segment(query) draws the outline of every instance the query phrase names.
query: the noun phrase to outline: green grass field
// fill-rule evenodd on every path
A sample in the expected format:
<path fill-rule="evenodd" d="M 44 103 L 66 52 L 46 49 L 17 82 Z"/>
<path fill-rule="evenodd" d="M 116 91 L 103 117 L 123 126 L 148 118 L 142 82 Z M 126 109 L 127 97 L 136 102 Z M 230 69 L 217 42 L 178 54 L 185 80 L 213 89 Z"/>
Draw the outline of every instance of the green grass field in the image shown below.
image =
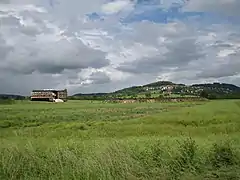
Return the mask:
<path fill-rule="evenodd" d="M 75 179 L 127 180 L 181 179 L 185 180 L 206 179 L 236 180 L 240 178 L 240 100 L 222 100 L 220 101 L 171 103 L 147 103 L 125 104 L 111 104 L 98 101 L 72 101 L 56 104 L 52 103 L 19 101 L 14 104 L 0 104 L 0 180 L 18 179 L 64 179 L 68 180 Z"/>

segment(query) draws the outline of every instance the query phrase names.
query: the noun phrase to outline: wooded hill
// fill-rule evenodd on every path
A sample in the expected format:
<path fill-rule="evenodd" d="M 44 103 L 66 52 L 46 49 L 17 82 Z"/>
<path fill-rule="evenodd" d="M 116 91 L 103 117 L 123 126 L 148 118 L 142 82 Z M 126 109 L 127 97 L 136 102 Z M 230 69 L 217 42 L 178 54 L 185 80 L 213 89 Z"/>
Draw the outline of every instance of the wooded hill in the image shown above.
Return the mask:
<path fill-rule="evenodd" d="M 240 87 L 236 86 L 237 85 L 223 83 L 195 84 L 192 85 L 178 84 L 168 81 L 160 81 L 140 86 L 134 86 L 122 89 L 114 92 L 108 93 L 102 93 L 80 94 L 75 94 L 69 98 L 76 99 L 97 99 L 120 98 L 127 98 L 160 97 L 169 97 L 200 96 L 205 97 L 211 99 L 219 99 L 223 98 L 224 99 L 228 98 L 232 99 L 236 98 L 240 98 Z"/>

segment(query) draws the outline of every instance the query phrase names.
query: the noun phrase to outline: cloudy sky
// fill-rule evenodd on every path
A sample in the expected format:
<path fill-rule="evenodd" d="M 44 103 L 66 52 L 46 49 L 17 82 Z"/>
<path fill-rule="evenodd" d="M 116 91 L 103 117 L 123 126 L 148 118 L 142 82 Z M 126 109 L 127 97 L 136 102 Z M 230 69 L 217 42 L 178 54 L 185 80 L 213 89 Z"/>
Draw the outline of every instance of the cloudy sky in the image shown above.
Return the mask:
<path fill-rule="evenodd" d="M 70 94 L 92 92 L 107 92 L 130 86 L 143 84 L 160 80 L 168 80 L 179 83 L 186 83 L 225 82 L 240 85 L 240 0 L 87 0 L 0 0 L 0 93 L 11 93 L 29 95 L 32 89 L 51 88 L 67 88 Z"/>

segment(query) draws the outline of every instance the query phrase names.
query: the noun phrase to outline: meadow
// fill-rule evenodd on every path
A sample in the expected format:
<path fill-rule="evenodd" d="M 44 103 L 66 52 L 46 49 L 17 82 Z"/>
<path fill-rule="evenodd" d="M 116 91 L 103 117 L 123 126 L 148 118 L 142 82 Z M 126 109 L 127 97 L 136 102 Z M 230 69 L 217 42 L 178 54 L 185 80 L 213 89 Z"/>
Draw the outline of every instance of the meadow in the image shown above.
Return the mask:
<path fill-rule="evenodd" d="M 219 100 L 202 102 L 154 103 L 110 104 L 99 101 L 76 101 L 61 103 L 17 101 L 13 103 L 0 103 L 0 179 L 32 179 L 44 179 L 70 180 L 74 179 L 107 180 L 139 180 L 172 179 L 197 180 L 207 179 L 236 180 L 240 178 L 240 100 Z"/>

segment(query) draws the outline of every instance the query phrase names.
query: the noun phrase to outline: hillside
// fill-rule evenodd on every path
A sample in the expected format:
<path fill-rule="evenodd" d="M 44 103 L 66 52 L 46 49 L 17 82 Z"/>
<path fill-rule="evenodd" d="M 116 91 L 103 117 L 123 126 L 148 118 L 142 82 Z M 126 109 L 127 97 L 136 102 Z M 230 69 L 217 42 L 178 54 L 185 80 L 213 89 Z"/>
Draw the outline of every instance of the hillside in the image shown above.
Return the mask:
<path fill-rule="evenodd" d="M 92 93 L 86 94 L 82 93 L 78 93 L 78 94 L 73 95 L 76 96 L 104 96 L 110 94 L 108 93 Z"/>
<path fill-rule="evenodd" d="M 214 98 L 240 98 L 240 87 L 239 87 L 235 85 L 223 83 L 201 84 L 186 85 L 184 84 L 178 84 L 168 81 L 157 81 L 159 82 L 155 82 L 148 84 L 140 86 L 135 86 L 126 88 L 110 93 L 106 93 L 84 94 L 74 94 L 75 99 L 76 97 L 84 99 L 93 98 L 101 99 L 106 98 L 127 98 L 148 97 L 171 96 L 182 96 L 180 97 L 189 96 L 199 96 L 203 91 L 208 94 L 209 97 Z"/>

